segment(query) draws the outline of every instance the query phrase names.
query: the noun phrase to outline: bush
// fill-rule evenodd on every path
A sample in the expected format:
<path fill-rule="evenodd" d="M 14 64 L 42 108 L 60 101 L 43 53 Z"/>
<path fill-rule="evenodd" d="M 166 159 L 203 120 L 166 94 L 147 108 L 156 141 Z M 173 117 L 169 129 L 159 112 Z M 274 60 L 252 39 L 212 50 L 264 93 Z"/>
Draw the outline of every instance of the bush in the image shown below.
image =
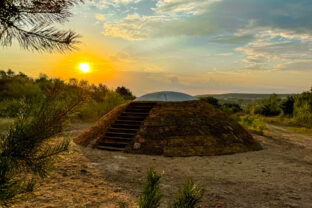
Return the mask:
<path fill-rule="evenodd" d="M 296 95 L 294 106 L 294 116 L 293 116 L 297 124 L 307 127 L 312 127 L 312 88 L 311 91 L 305 92 L 297 96 Z"/>
<path fill-rule="evenodd" d="M 117 87 L 115 91 L 117 93 L 123 97 L 124 99 L 129 100 L 134 100 L 136 98 L 132 93 L 130 90 L 123 86 L 119 87 Z"/>
<path fill-rule="evenodd" d="M 117 93 L 113 92 L 107 92 L 105 96 L 101 102 L 97 101 L 93 99 L 89 99 L 87 103 L 86 101 L 79 109 L 74 119 L 83 120 L 85 121 L 96 120 L 102 116 L 109 112 L 114 108 L 126 102 L 126 101 L 122 96 Z"/>
<path fill-rule="evenodd" d="M 68 149 L 69 141 L 65 139 L 52 145 L 49 139 L 55 136 L 61 132 L 70 115 L 71 115 L 78 105 L 82 103 L 86 98 L 84 91 L 80 88 L 65 85 L 60 81 L 55 80 L 47 89 L 46 96 L 41 96 L 34 100 L 25 100 L 16 120 L 9 130 L 8 134 L 0 136 L 0 205 L 10 203 L 15 196 L 32 191 L 36 180 L 47 176 L 48 172 L 53 168 L 53 159 L 60 153 Z"/>
<path fill-rule="evenodd" d="M 242 109 L 239 104 L 233 103 L 224 103 L 221 107 L 220 106 L 221 110 L 229 114 L 234 114 L 240 112 L 242 112 Z"/>
<path fill-rule="evenodd" d="M 245 116 L 241 116 L 240 119 L 239 123 L 247 129 L 254 131 L 258 133 L 262 134 L 266 127 L 265 128 L 265 124 L 261 119 L 248 115 L 243 115 Z"/>
<path fill-rule="evenodd" d="M 281 113 L 281 109 L 279 107 L 281 99 L 275 94 L 273 94 L 268 97 L 269 98 L 262 99 L 256 102 L 254 106 L 254 113 L 266 116 L 276 116 L 280 114 Z"/>
<path fill-rule="evenodd" d="M 280 106 L 281 111 L 282 109 L 283 115 L 284 116 L 291 117 L 293 116 L 294 106 L 295 100 L 293 96 L 288 96 L 287 98 L 281 101 Z"/>
<path fill-rule="evenodd" d="M 201 97 L 200 100 L 208 103 L 215 106 L 215 107 L 219 108 L 220 106 L 218 99 L 215 98 L 211 96 L 207 96 L 209 97 Z"/>
<path fill-rule="evenodd" d="M 5 99 L 0 102 L 0 117 L 16 117 L 18 113 L 20 108 L 21 108 L 21 101 L 17 99 L 13 99 L 9 100 Z"/>

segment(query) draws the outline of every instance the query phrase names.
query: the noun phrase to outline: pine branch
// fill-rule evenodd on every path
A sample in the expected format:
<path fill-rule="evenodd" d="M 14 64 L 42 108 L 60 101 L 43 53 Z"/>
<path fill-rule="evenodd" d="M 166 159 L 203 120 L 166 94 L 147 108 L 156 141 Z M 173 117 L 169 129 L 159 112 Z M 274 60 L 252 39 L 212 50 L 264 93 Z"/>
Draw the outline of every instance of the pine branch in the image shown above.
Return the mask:
<path fill-rule="evenodd" d="M 64 23 L 71 15 L 69 8 L 84 1 L 82 0 L 22 0 L 18 1 L 10 0 L 2 0 L 0 3 L 0 44 L 3 46 L 12 46 L 12 39 L 17 39 L 19 43 L 23 48 L 28 50 L 45 51 L 51 52 L 56 50 L 62 52 L 75 49 L 74 45 L 80 42 L 76 40 L 81 36 L 71 31 L 61 31 L 50 25 L 57 23 Z"/>

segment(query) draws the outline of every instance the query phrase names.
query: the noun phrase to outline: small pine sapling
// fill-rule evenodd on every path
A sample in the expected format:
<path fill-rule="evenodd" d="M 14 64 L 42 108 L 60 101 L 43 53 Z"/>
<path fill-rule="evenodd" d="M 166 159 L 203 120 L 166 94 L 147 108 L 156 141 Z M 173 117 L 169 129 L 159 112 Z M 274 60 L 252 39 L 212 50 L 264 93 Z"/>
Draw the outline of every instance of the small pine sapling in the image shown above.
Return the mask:
<path fill-rule="evenodd" d="M 160 206 L 160 202 L 162 197 L 162 193 L 160 189 L 160 182 L 161 174 L 158 174 L 155 170 L 154 168 L 150 168 L 147 173 L 147 177 L 144 187 L 142 195 L 140 196 L 139 203 L 139 207 L 142 208 L 157 208 Z"/>
<path fill-rule="evenodd" d="M 179 190 L 175 200 L 173 204 L 168 207 L 169 208 L 196 208 L 198 204 L 201 200 L 205 192 L 205 189 L 197 186 L 191 179 L 188 179 L 185 183 Z"/>

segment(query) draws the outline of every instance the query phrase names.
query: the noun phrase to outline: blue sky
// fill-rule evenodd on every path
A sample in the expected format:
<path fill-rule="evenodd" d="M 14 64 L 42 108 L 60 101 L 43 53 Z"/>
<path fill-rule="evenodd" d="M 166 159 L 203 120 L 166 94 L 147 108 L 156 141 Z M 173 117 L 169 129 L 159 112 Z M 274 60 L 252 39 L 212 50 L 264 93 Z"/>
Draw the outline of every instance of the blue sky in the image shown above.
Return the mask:
<path fill-rule="evenodd" d="M 21 51 L 16 45 L 9 49 L 0 49 L 0 63 L 1 68 L 10 68 L 29 73 L 36 76 L 43 67 L 49 76 L 58 76 L 66 78 L 71 75 L 86 79 L 92 82 L 102 82 L 110 87 L 115 87 L 122 84 L 132 89 L 137 95 L 160 90 L 173 90 L 187 92 L 193 94 L 233 92 L 298 92 L 309 89 L 312 84 L 312 0 L 172 0 L 92 0 L 83 5 L 73 9 L 74 15 L 64 27 L 71 28 L 83 36 L 78 51 L 68 54 L 37 54 Z M 93 72 L 82 77 L 74 73 L 70 73 L 72 65 L 68 64 L 70 60 L 79 61 L 79 57 L 93 62 Z M 24 57 L 17 63 L 8 58 L 18 54 Z M 69 72 L 65 75 L 55 67 L 66 67 Z"/>

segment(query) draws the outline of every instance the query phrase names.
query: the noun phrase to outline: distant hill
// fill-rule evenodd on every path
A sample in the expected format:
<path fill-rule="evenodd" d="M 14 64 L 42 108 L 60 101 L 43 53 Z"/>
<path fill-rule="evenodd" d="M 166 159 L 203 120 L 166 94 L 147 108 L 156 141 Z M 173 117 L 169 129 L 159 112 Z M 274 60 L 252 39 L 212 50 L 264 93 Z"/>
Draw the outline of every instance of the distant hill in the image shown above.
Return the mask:
<path fill-rule="evenodd" d="M 197 95 L 196 97 L 200 98 L 201 97 L 206 97 L 211 96 L 219 100 L 220 103 L 228 103 L 247 104 L 252 103 L 256 100 L 266 98 L 270 96 L 272 94 L 260 94 L 242 93 L 228 93 L 226 94 L 213 94 Z M 293 96 L 297 94 L 277 94 L 280 98 L 284 98 L 288 96 Z"/>

